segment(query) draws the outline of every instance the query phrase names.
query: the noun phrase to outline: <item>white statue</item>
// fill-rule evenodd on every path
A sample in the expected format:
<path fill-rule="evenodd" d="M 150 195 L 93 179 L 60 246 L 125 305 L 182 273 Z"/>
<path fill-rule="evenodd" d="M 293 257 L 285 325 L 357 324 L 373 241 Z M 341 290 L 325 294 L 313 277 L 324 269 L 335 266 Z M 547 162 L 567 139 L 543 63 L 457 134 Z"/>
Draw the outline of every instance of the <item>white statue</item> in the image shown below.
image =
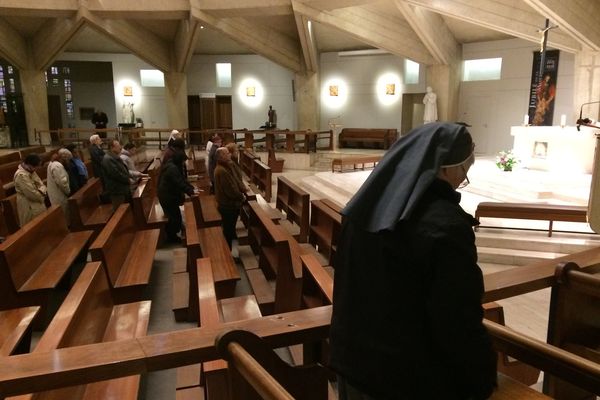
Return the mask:
<path fill-rule="evenodd" d="M 423 99 L 423 103 L 425 106 L 424 111 L 424 115 L 423 119 L 424 123 L 436 122 L 438 118 L 437 113 L 437 103 L 436 105 L 437 96 L 432 90 L 432 89 L 429 85 L 426 89 L 427 92 Z"/>
<path fill-rule="evenodd" d="M 133 109 L 134 103 L 129 102 L 127 103 L 123 103 L 122 110 L 122 117 L 123 123 L 134 123 L 135 119 L 134 113 Z"/>

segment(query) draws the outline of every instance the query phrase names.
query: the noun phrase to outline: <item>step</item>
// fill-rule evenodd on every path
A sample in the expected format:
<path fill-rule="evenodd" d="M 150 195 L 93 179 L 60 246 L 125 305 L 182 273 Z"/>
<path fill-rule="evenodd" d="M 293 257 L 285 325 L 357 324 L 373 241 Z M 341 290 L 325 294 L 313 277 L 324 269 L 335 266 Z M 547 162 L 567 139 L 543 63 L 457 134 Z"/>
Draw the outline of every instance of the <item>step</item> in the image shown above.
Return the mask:
<path fill-rule="evenodd" d="M 531 232 L 518 234 L 515 230 L 508 234 L 505 229 L 498 233 L 492 233 L 490 229 L 485 232 L 480 231 L 476 233 L 476 245 L 480 247 L 535 251 L 553 253 L 571 254 L 583 251 L 600 246 L 600 241 L 573 238 L 547 237 L 545 232 L 535 232 L 540 234 L 538 238 Z"/>
<path fill-rule="evenodd" d="M 527 265 L 540 260 L 545 260 L 558 258 L 567 255 L 563 253 L 520 250 L 483 247 L 478 247 L 478 261 L 484 263 L 490 263 L 511 265 L 515 265 L 519 266 L 523 265 Z"/>

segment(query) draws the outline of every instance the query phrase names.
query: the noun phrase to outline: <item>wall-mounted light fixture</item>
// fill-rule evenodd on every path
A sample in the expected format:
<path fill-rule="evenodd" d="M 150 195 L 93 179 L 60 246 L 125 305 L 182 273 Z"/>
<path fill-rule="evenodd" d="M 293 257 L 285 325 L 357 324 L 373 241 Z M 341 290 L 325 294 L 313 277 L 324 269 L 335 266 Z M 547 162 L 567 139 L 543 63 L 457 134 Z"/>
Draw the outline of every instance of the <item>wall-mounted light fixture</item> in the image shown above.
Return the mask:
<path fill-rule="evenodd" d="M 400 96 L 401 88 L 399 75 L 392 72 L 391 72 L 380 75 L 378 78 L 375 87 L 375 92 L 380 104 L 387 106 L 395 103 L 399 100 Z"/>
<path fill-rule="evenodd" d="M 321 94 L 321 99 L 324 104 L 328 107 L 333 108 L 338 108 L 344 105 L 348 98 L 348 87 L 345 81 L 339 78 L 332 78 L 327 80 L 322 87 Z"/>
<path fill-rule="evenodd" d="M 264 90 L 263 86 L 257 79 L 253 78 L 246 78 L 241 80 L 237 90 L 240 101 L 245 105 L 252 108 L 257 107 L 263 103 L 264 97 Z"/>
<path fill-rule="evenodd" d="M 128 97 L 132 97 L 133 95 L 133 90 L 132 86 L 123 86 L 123 95 Z"/>
<path fill-rule="evenodd" d="M 256 95 L 256 88 L 253 86 L 250 86 L 246 87 L 246 96 L 249 97 L 255 97 Z"/>

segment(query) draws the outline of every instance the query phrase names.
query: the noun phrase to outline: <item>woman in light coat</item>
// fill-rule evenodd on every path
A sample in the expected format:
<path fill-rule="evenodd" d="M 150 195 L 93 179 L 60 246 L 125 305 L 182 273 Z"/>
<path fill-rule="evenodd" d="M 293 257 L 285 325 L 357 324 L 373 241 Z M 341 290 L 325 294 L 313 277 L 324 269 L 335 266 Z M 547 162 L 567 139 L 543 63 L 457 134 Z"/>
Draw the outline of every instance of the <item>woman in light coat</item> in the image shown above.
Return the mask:
<path fill-rule="evenodd" d="M 14 180 L 17 197 L 17 206 L 19 221 L 19 225 L 22 227 L 38 215 L 44 212 L 46 208 L 44 201 L 46 196 L 47 188 L 34 170 L 41 164 L 41 158 L 36 154 L 29 154 L 19 166 L 14 176 Z"/>
<path fill-rule="evenodd" d="M 65 165 L 67 165 L 72 156 L 69 150 L 63 148 L 58 151 L 58 158 L 50 162 L 48 166 L 47 173 L 48 196 L 51 204 L 54 205 L 60 205 L 63 210 L 68 222 L 68 198 L 70 195 L 69 176 Z"/>

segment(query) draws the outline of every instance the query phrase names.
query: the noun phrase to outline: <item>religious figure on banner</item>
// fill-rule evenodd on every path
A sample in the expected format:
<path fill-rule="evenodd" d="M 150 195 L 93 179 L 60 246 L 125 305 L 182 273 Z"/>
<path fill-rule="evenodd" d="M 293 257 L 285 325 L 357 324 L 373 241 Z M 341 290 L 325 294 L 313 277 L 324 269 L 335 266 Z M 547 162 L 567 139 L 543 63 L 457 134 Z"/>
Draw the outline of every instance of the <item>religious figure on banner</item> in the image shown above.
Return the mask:
<path fill-rule="evenodd" d="M 425 106 L 424 111 L 424 115 L 423 119 L 424 123 L 428 123 L 437 121 L 438 117 L 437 112 L 437 96 L 429 85 L 426 90 L 427 92 L 423 99 L 423 103 Z"/>
<path fill-rule="evenodd" d="M 551 125 L 553 121 L 545 121 L 553 116 L 549 113 L 556 94 L 556 86 L 551 77 L 550 74 L 545 74 L 543 78 L 538 85 L 536 89 L 536 97 L 537 99 L 535 112 L 533 120 L 533 125 Z"/>

